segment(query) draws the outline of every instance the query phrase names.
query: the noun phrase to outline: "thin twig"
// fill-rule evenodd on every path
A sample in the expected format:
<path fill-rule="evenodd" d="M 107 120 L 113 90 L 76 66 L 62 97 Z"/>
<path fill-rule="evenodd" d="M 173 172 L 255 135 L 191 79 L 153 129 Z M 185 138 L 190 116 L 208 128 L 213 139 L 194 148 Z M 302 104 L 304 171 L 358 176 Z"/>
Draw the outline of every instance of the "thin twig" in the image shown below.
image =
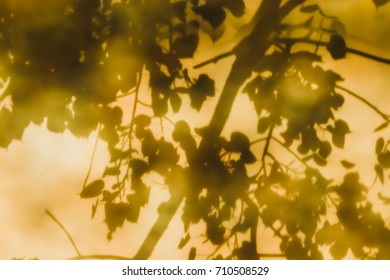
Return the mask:
<path fill-rule="evenodd" d="M 273 125 L 271 125 L 271 126 L 268 133 L 266 140 L 266 144 L 265 144 L 262 156 L 262 161 L 264 162 L 265 157 L 268 153 L 269 146 L 272 138 L 273 131 L 275 126 Z"/>
<path fill-rule="evenodd" d="M 139 72 L 139 75 L 135 91 L 135 94 L 133 107 L 132 114 L 129 126 L 129 156 L 131 159 L 132 149 L 132 137 L 134 126 L 134 121 L 137 108 L 137 106 L 139 102 L 138 97 L 139 99 L 140 86 L 142 81 L 143 69 Z M 129 171 L 130 169 L 130 165 L 131 161 L 129 159 L 129 162 L 127 166 L 126 172 L 122 179 L 121 183 L 121 187 L 124 187 L 126 179 L 128 178 Z"/>
<path fill-rule="evenodd" d="M 342 90 L 352 96 L 361 101 L 376 112 L 378 114 L 387 122 L 390 123 L 390 116 L 381 111 L 371 103 L 367 100 L 359 95 L 341 86 L 337 86 L 335 87 L 341 90 Z"/>
<path fill-rule="evenodd" d="M 264 141 L 268 139 L 265 137 L 263 138 L 262 138 L 255 140 L 251 142 L 250 143 L 251 147 L 253 145 Z"/>
<path fill-rule="evenodd" d="M 138 103 L 143 106 L 150 108 L 152 108 L 152 105 L 149 104 L 140 100 L 138 100 Z"/>
<path fill-rule="evenodd" d="M 65 227 L 62 224 L 49 210 L 45 209 L 45 213 L 57 224 L 59 225 L 59 226 L 64 232 L 68 238 L 76 252 L 78 256 L 78 257 L 82 257 L 82 256 L 72 237 Z"/>
<path fill-rule="evenodd" d="M 220 60 L 228 57 L 234 55 L 234 53 L 233 51 L 229 51 L 224 53 L 223 53 L 211 59 L 205 61 L 198 64 L 193 67 L 194 69 L 198 69 L 212 63 L 216 63 Z"/>
<path fill-rule="evenodd" d="M 138 82 L 136 86 L 135 93 L 134 101 L 132 113 L 130 126 L 129 135 L 130 139 L 129 140 L 129 148 L 131 151 L 132 147 L 132 136 L 134 125 L 134 121 L 138 103 L 139 103 L 139 99 L 138 101 L 139 95 L 140 87 L 142 80 L 142 75 L 143 71 L 142 69 L 139 73 L 139 75 Z"/>
<path fill-rule="evenodd" d="M 284 148 L 300 162 L 307 168 L 310 168 L 310 166 L 304 161 L 294 152 L 288 147 L 284 145 L 284 143 L 280 141 L 280 140 L 275 137 L 272 137 L 272 139 Z"/>
<path fill-rule="evenodd" d="M 279 42 L 291 44 L 300 43 L 309 44 L 317 46 L 322 46 L 326 47 L 329 43 L 324 41 L 314 40 L 307 38 L 289 38 L 281 37 L 276 39 L 276 42 Z M 386 64 L 390 64 L 390 59 L 382 57 L 368 53 L 352 48 L 351 48 L 346 47 L 346 52 L 354 54 L 374 61 Z"/>
<path fill-rule="evenodd" d="M 88 170 L 83 184 L 83 189 L 84 189 L 86 185 L 90 175 L 92 169 L 95 156 L 98 144 L 99 137 L 101 129 L 101 123 L 99 123 L 97 130 L 98 133 L 97 134 L 95 141 L 93 150 L 90 161 Z"/>

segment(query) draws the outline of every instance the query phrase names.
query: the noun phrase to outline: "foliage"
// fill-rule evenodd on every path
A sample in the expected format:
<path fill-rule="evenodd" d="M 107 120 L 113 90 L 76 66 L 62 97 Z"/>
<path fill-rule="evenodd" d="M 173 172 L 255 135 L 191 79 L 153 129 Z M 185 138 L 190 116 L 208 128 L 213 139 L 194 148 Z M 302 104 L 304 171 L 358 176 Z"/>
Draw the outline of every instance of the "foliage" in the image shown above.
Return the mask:
<path fill-rule="evenodd" d="M 327 51 L 333 59 L 343 59 L 348 52 L 357 53 L 346 45 L 342 23 L 324 13 L 317 4 L 305 4 L 305 0 L 263 0 L 252 22 L 250 33 L 228 54 L 236 57 L 210 124 L 194 130 L 186 119 L 173 123 L 173 134 L 167 135 L 153 126 L 156 120 L 169 123 L 168 114 L 184 112 L 183 100 L 189 99 L 191 108 L 203 114 L 203 104 L 216 95 L 215 81 L 210 73 L 193 74 L 192 68 L 185 67 L 196 53 L 204 29 L 213 40 L 216 31 L 226 25 L 229 17 L 242 17 L 246 12 L 244 0 L 148 0 L 124 0 L 120 1 L 78 0 L 55 1 L 42 5 L 35 0 L 28 3 L 34 6 L 33 12 L 21 1 L 0 1 L 0 49 L 1 77 L 11 77 L 10 84 L 1 98 L 10 97 L 11 105 L 0 110 L 0 145 L 7 148 L 14 139 L 20 139 L 29 123 L 41 124 L 45 122 L 50 131 L 60 133 L 68 129 L 77 137 L 88 137 L 95 129 L 108 144 L 111 158 L 101 178 L 84 185 L 79 197 L 96 199 L 92 217 L 98 206 L 104 207 L 108 238 L 126 222 L 137 222 L 142 208 L 149 203 L 150 187 L 144 181 L 147 173 L 157 174 L 164 179 L 171 196 L 170 201 L 161 203 L 158 214 L 171 218 L 182 201 L 184 205 L 181 216 L 186 235 L 178 247 L 183 248 L 190 239 L 190 226 L 203 222 L 205 239 L 217 248 L 208 258 L 258 259 L 263 254 L 257 251 L 257 229 L 261 226 L 272 230 L 279 241 L 281 254 L 288 259 L 322 259 L 326 247 L 335 259 L 345 258 L 349 249 L 356 258 L 390 259 L 390 232 L 381 215 L 374 210 L 367 196 L 368 188 L 362 183 L 353 163 L 343 159 L 341 163 L 346 170 L 345 179 L 327 178 L 322 172 L 332 154 L 345 147 L 351 132 L 347 121 L 337 116 L 349 91 L 338 85 L 343 79 L 341 75 L 325 67 Z M 236 131 L 226 138 L 220 135 L 240 86 L 255 108 L 258 120 L 252 136 Z M 377 163 L 374 168 L 381 183 L 385 184 L 390 162 L 389 141 L 379 137 L 375 148 Z M 146 76 L 150 90 L 150 105 L 140 100 L 141 85 Z M 284 18 L 298 9 L 303 23 L 295 25 L 285 23 Z M 118 99 L 134 95 L 133 109 L 118 105 Z M 285 153 L 285 157 L 271 153 L 270 144 L 278 145 Z M 374 107 L 385 121 L 377 130 L 387 129 L 390 118 Z M 235 243 L 228 256 L 217 255 L 218 250 Z M 154 114 L 137 113 L 138 106 L 149 106 Z M 291 35 L 297 27 L 306 31 L 304 36 L 296 38 Z M 316 45 L 315 50 L 299 47 L 301 42 Z M 38 16 L 48 10 L 54 15 L 44 20 Z M 123 115 L 131 110 L 132 117 L 129 122 L 124 121 Z M 263 152 L 259 154 L 254 148 L 255 144 L 263 144 Z M 196 258 L 196 248 L 190 248 L 189 259 Z M 139 255 L 148 258 L 153 247 Z M 373 1 L 377 8 L 389 1 Z M 389 199 L 379 193 L 379 198 L 387 204 Z M 318 32 L 325 41 L 314 40 Z M 264 138 L 258 141 L 251 139 L 257 135 Z M 292 156 L 294 163 L 286 163 Z M 360 97 L 369 107 L 373 106 Z"/>

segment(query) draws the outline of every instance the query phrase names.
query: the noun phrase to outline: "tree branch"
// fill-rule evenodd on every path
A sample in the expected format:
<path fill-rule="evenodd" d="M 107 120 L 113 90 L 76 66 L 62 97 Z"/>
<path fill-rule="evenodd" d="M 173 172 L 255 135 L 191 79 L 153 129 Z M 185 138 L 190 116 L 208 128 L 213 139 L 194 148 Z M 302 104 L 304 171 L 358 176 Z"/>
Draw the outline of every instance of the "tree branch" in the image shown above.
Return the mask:
<path fill-rule="evenodd" d="M 251 74 L 251 70 L 254 56 L 263 56 L 270 46 L 272 45 L 273 33 L 277 30 L 279 22 L 293 9 L 306 0 L 290 0 L 284 6 L 280 7 L 282 0 L 263 0 L 256 14 L 258 17 L 252 32 L 239 43 L 234 50 L 236 59 L 232 66 L 228 77 L 226 81 L 217 105 L 208 127 L 210 133 L 203 137 L 198 149 L 197 153 L 201 155 L 207 154 L 213 147 L 224 127 L 230 114 L 235 98 L 238 93 L 240 88 Z M 135 256 L 134 259 L 148 259 L 173 217 L 179 206 L 184 198 L 184 194 L 170 199 L 170 211 L 159 214 L 158 218 Z"/>
<path fill-rule="evenodd" d="M 328 44 L 328 42 L 321 41 L 319 40 L 315 40 L 307 38 L 286 38 L 282 37 L 275 40 L 278 42 L 290 44 L 302 43 L 307 44 L 326 47 Z M 378 56 L 368 53 L 352 48 L 347 47 L 346 50 L 349 53 L 357 55 L 374 61 L 386 64 L 390 64 L 390 59 Z"/>

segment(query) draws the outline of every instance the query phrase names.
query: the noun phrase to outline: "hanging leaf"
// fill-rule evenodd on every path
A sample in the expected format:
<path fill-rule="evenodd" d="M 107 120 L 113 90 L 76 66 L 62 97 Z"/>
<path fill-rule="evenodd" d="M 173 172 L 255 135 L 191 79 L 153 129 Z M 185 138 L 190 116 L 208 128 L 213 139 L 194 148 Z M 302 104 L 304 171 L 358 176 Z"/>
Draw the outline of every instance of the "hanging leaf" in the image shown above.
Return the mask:
<path fill-rule="evenodd" d="M 199 41 L 199 37 L 198 34 L 189 34 L 191 35 L 179 37 L 174 40 L 172 44 L 172 48 L 174 53 L 176 54 L 178 58 L 192 58 L 198 46 Z"/>
<path fill-rule="evenodd" d="M 331 154 L 332 148 L 331 144 L 327 141 L 324 141 L 319 143 L 319 149 L 318 153 L 321 157 L 325 159 Z"/>
<path fill-rule="evenodd" d="M 228 145 L 230 151 L 237 152 L 245 152 L 249 150 L 250 144 L 249 138 L 244 134 L 240 132 L 233 132 L 231 135 L 231 140 Z"/>
<path fill-rule="evenodd" d="M 190 234 L 188 232 L 187 235 L 183 238 L 181 239 L 179 244 L 178 247 L 180 249 L 181 249 L 189 242 L 190 238 Z"/>
<path fill-rule="evenodd" d="M 189 126 L 188 123 L 182 120 L 180 121 L 178 121 L 175 125 L 174 132 L 173 130 L 172 136 L 173 140 L 177 142 L 181 142 L 186 139 L 187 139 L 188 136 L 191 136 L 191 131 Z"/>
<path fill-rule="evenodd" d="M 245 12 L 245 4 L 243 0 L 223 0 L 225 1 L 221 4 L 224 5 L 236 18 L 243 16 Z"/>
<path fill-rule="evenodd" d="M 215 95 L 215 82 L 206 74 L 200 74 L 198 78 L 190 89 L 190 91 L 191 107 L 192 107 L 198 111 L 200 110 L 203 104 L 207 97 L 211 97 Z"/>
<path fill-rule="evenodd" d="M 350 133 L 350 130 L 348 125 L 345 121 L 341 120 L 337 120 L 335 123 L 335 127 L 334 128 L 330 127 L 328 129 L 332 134 L 332 141 L 335 146 L 340 148 L 344 148 L 345 140 L 345 135 L 348 133 Z"/>
<path fill-rule="evenodd" d="M 146 127 L 150 125 L 151 123 L 151 118 L 149 116 L 142 114 L 137 116 L 136 116 L 133 121 L 135 125 L 136 125 L 140 127 Z"/>
<path fill-rule="evenodd" d="M 270 126 L 271 125 L 271 121 L 269 117 L 261 117 L 260 119 L 259 117 L 257 129 L 259 133 L 265 133 Z"/>
<path fill-rule="evenodd" d="M 376 164 L 374 168 L 377 175 L 379 179 L 383 186 L 384 182 L 384 171 L 382 166 L 378 164 Z"/>
<path fill-rule="evenodd" d="M 103 180 L 99 179 L 92 182 L 85 187 L 80 194 L 80 197 L 83 198 L 92 198 L 98 196 L 102 191 L 105 185 Z"/>
<path fill-rule="evenodd" d="M 330 40 L 327 46 L 327 49 L 330 53 L 333 59 L 336 59 L 334 60 L 345 58 L 347 50 L 346 44 L 344 38 L 341 36 L 337 34 L 332 34 L 330 38 Z"/>
<path fill-rule="evenodd" d="M 343 259 L 346 255 L 348 251 L 348 246 L 346 242 L 344 242 L 337 240 L 331 247 L 329 251 L 335 259 Z"/>
<path fill-rule="evenodd" d="M 378 192 L 378 198 L 385 204 L 390 204 L 390 197 L 385 196 L 380 192 Z"/>
<path fill-rule="evenodd" d="M 145 173 L 149 172 L 150 168 L 148 164 L 144 161 L 139 159 L 132 159 L 130 162 L 130 166 L 132 169 L 132 174 L 138 177 L 140 177 L 144 175 Z"/>
<path fill-rule="evenodd" d="M 325 166 L 327 163 L 327 161 L 319 155 L 318 154 L 314 154 L 313 157 L 314 162 L 320 166 Z"/>
<path fill-rule="evenodd" d="M 373 0 L 374 5 L 375 3 L 376 8 L 380 7 L 388 3 L 390 0 Z"/>
<path fill-rule="evenodd" d="M 221 226 L 221 225 L 217 218 L 212 216 L 213 217 L 208 217 L 206 223 L 207 228 L 206 231 L 207 238 L 213 243 L 211 244 L 217 245 L 222 244 L 224 241 L 225 228 Z"/>
<path fill-rule="evenodd" d="M 128 209 L 128 204 L 124 203 L 116 203 L 108 202 L 106 203 L 105 204 L 105 222 L 111 233 L 113 232 L 119 227 L 123 226 L 124 220 L 125 220 Z"/>
<path fill-rule="evenodd" d="M 169 99 L 173 112 L 176 113 L 179 111 L 182 104 L 182 101 L 180 97 L 177 93 L 172 93 Z"/>
<path fill-rule="evenodd" d="M 106 167 L 104 173 L 103 172 L 103 177 L 108 176 L 115 176 L 120 174 L 120 168 L 118 167 Z"/>
<path fill-rule="evenodd" d="M 256 162 L 256 160 L 257 160 L 255 156 L 250 150 L 245 150 L 247 151 L 243 151 L 240 157 L 240 161 L 241 160 L 246 164 L 252 164 Z"/>
<path fill-rule="evenodd" d="M 340 21 L 335 19 L 335 20 L 332 21 L 330 29 L 340 35 L 343 36 L 346 34 L 346 28 L 344 24 Z"/>
<path fill-rule="evenodd" d="M 126 217 L 126 220 L 132 223 L 136 223 L 138 220 L 140 212 L 140 207 L 139 203 L 135 202 L 134 198 L 132 201 L 130 198 L 130 202 L 127 208 L 125 219 Z M 129 198 L 127 198 L 128 199 L 129 201 Z"/>
<path fill-rule="evenodd" d="M 340 161 L 344 168 L 349 169 L 353 168 L 355 165 L 355 164 L 346 160 L 342 160 Z"/>
<path fill-rule="evenodd" d="M 386 152 L 378 154 L 377 157 L 378 161 L 385 169 L 390 168 L 390 152 L 388 151 L 386 151 Z"/>
<path fill-rule="evenodd" d="M 224 21 L 226 17 L 226 14 L 222 7 L 214 2 L 208 2 L 204 5 L 192 8 L 194 12 L 194 13 L 199 15 L 205 20 L 210 23 L 211 27 L 215 29 L 221 25 Z"/>
<path fill-rule="evenodd" d="M 383 150 L 385 145 L 385 142 L 383 137 L 382 137 L 377 140 L 375 148 L 376 154 L 378 154 L 382 153 Z"/>

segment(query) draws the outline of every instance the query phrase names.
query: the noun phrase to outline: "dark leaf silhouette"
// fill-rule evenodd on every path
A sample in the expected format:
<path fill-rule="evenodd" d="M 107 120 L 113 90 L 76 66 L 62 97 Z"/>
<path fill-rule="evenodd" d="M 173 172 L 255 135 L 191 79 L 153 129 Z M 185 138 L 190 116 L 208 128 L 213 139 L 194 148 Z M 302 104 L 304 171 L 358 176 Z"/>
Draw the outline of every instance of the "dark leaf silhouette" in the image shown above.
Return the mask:
<path fill-rule="evenodd" d="M 181 249 L 189 242 L 191 238 L 189 234 L 189 232 L 185 237 L 181 239 L 179 244 L 178 247 L 180 249 Z"/>
<path fill-rule="evenodd" d="M 339 241 L 340 242 L 336 242 L 331 246 L 330 251 L 330 252 L 335 259 L 341 259 L 345 257 L 348 251 L 348 246 L 345 242 Z"/>
<path fill-rule="evenodd" d="M 376 154 L 378 154 L 382 153 L 385 146 L 385 141 L 383 137 L 381 137 L 377 140 L 375 148 Z"/>
<path fill-rule="evenodd" d="M 190 92 L 191 106 L 195 109 L 199 111 L 207 97 L 211 97 L 215 95 L 215 82 L 206 74 L 201 74 L 198 78 L 190 89 Z"/>
<path fill-rule="evenodd" d="M 223 3 L 224 6 L 236 17 L 240 17 L 244 15 L 245 11 L 245 4 L 243 0 L 224 0 Z"/>
<path fill-rule="evenodd" d="M 345 138 L 346 134 L 350 132 L 348 124 L 345 121 L 341 120 L 336 120 L 334 128 L 330 126 L 330 130 L 332 134 L 332 141 L 335 146 L 339 148 L 344 148 Z"/>
<path fill-rule="evenodd" d="M 377 8 L 382 6 L 388 3 L 390 1 L 388 0 L 373 0 L 374 3 Z"/>
<path fill-rule="evenodd" d="M 384 196 L 380 191 L 378 194 L 378 198 L 381 200 L 386 204 L 390 204 L 390 197 L 388 197 Z"/>
<path fill-rule="evenodd" d="M 0 97 L 0 147 L 9 148 L 13 140 L 23 139 L 25 128 L 43 124 L 53 133 L 70 133 L 77 137 L 87 138 L 97 135 L 92 159 L 95 155 L 100 136 L 109 153 L 109 161 L 101 175 L 81 190 L 80 198 L 93 198 L 92 216 L 103 214 L 109 238 L 126 223 L 138 223 L 141 227 L 150 212 L 142 213 L 150 201 L 155 182 L 164 183 L 155 222 L 133 259 L 148 259 L 164 233 L 172 225 L 171 221 L 178 211 L 186 234 L 181 240 L 172 240 L 181 250 L 192 241 L 193 229 L 202 237 L 206 247 L 189 249 L 188 259 L 258 259 L 263 257 L 263 227 L 274 236 L 271 244 L 279 244 L 280 257 L 290 259 L 320 259 L 327 257 L 342 259 L 352 254 L 355 258 L 390 259 L 390 231 L 384 212 L 374 203 L 390 204 L 384 188 L 371 203 L 373 189 L 365 185 L 369 172 L 362 177 L 360 160 L 353 163 L 339 158 L 351 158 L 351 132 L 343 106 L 353 98 L 376 113 L 385 121 L 374 129 L 378 134 L 375 146 L 371 149 L 375 162 L 368 170 L 375 171 L 374 185 L 380 183 L 386 187 L 390 162 L 389 141 L 386 136 L 390 115 L 364 97 L 341 86 L 344 77 L 354 76 L 354 72 L 346 73 L 343 60 L 334 66 L 340 73 L 335 72 L 324 51 L 325 46 L 333 59 L 345 58 L 348 51 L 351 60 L 359 56 L 372 62 L 389 64 L 388 59 L 354 48 L 353 41 L 347 49 L 345 38 L 349 35 L 344 24 L 334 16 L 325 14 L 320 2 L 263 0 L 250 4 L 258 10 L 249 11 L 249 1 L 241 0 L 57 1 L 49 1 L 44 6 L 37 0 L 30 0 L 28 5 L 20 5 L 13 1 L 0 1 L 0 70 L 2 93 Z M 232 120 L 232 109 L 248 112 L 253 117 Z M 377 8 L 385 5 L 389 0 L 373 1 Z M 244 107 L 240 102 L 247 98 L 252 104 Z M 220 45 L 224 53 L 209 50 Z M 93 161 L 85 180 L 89 182 Z M 292 21 L 295 11 L 302 16 Z M 329 172 L 334 167 L 339 167 L 338 172 Z M 211 56 L 203 62 L 197 60 Z M 354 133 L 360 137 L 371 136 Z M 237 98 L 241 91 L 246 94 Z"/>
<path fill-rule="evenodd" d="M 120 173 L 120 169 L 117 167 L 106 167 L 102 176 L 104 177 L 107 176 L 112 176 L 119 175 Z"/>
<path fill-rule="evenodd" d="M 271 125 L 271 121 L 269 117 L 261 117 L 258 121 L 258 125 L 257 129 L 259 133 L 265 133 L 270 126 Z"/>
<path fill-rule="evenodd" d="M 174 93 L 172 95 L 171 93 L 170 100 L 169 98 L 171 106 L 174 113 L 176 113 L 180 110 L 182 103 L 182 101 L 178 94 Z"/>
<path fill-rule="evenodd" d="M 210 24 L 214 29 L 220 26 L 224 21 L 226 17 L 226 13 L 223 8 L 213 1 L 210 1 L 205 4 L 200 6 L 194 7 L 193 8 L 194 13 L 198 14 L 199 15 L 205 20 L 210 23 Z"/>
<path fill-rule="evenodd" d="M 332 151 L 332 147 L 330 143 L 327 141 L 323 141 L 325 142 L 320 142 L 319 146 L 319 150 L 318 153 L 321 157 L 325 159 L 330 155 Z"/>
<path fill-rule="evenodd" d="M 179 37 L 173 42 L 172 47 L 176 55 L 180 58 L 192 58 L 198 46 L 199 40 L 199 38 L 197 34 L 189 34 L 191 35 L 180 37 Z"/>
<path fill-rule="evenodd" d="M 343 36 L 346 34 L 346 28 L 345 26 L 341 21 L 337 20 L 333 20 L 331 24 L 331 30 L 340 35 Z"/>
<path fill-rule="evenodd" d="M 376 164 L 374 168 L 375 171 L 379 179 L 383 186 L 384 182 L 384 171 L 382 166 L 378 164 Z"/>
<path fill-rule="evenodd" d="M 83 188 L 82 192 L 80 193 L 80 197 L 83 198 L 92 198 L 98 196 L 102 191 L 104 187 L 104 181 L 99 179 L 92 182 Z"/>
<path fill-rule="evenodd" d="M 188 260 L 194 260 L 196 256 L 196 251 L 197 251 L 195 247 L 192 247 L 189 252 L 188 256 Z"/>
<path fill-rule="evenodd" d="M 386 151 L 386 152 L 378 154 L 377 157 L 378 161 L 383 167 L 387 169 L 388 168 L 390 168 L 390 151 Z"/>
<path fill-rule="evenodd" d="M 337 34 L 332 34 L 330 38 L 330 40 L 327 46 L 327 49 L 330 53 L 333 59 L 336 59 L 334 60 L 345 58 L 347 49 L 345 41 L 343 37 Z"/>
<path fill-rule="evenodd" d="M 242 133 L 238 132 L 233 132 L 231 135 L 230 142 L 229 142 L 227 147 L 229 151 L 240 152 L 244 152 L 249 150 L 250 142 L 247 136 Z"/>
<path fill-rule="evenodd" d="M 224 240 L 224 236 L 225 230 L 221 225 L 217 218 L 213 217 L 209 217 L 206 222 L 207 223 L 207 227 L 206 234 L 209 240 L 214 244 L 219 245 L 217 244 L 222 244 Z"/>
<path fill-rule="evenodd" d="M 341 163 L 343 167 L 347 169 L 351 169 L 351 168 L 355 167 L 355 164 L 346 160 L 342 160 Z"/>

